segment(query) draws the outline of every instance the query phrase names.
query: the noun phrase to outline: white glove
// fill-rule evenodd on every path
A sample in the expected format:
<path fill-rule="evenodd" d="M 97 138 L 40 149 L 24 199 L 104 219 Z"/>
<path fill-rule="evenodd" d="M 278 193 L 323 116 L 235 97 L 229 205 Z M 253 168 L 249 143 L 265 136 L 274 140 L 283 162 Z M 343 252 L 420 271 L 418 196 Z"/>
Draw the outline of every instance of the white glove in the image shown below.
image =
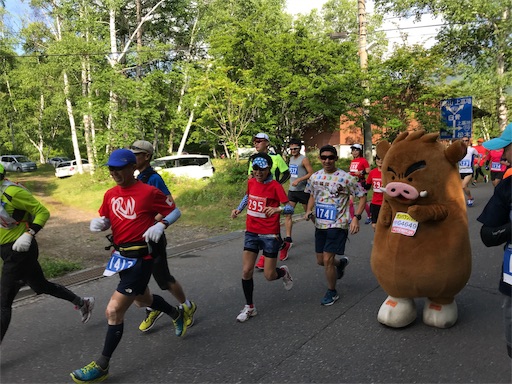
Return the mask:
<path fill-rule="evenodd" d="M 144 238 L 146 242 L 151 241 L 157 243 L 161 237 L 166 227 L 164 223 L 159 222 L 148 228 L 148 229 L 143 235 Z"/>
<path fill-rule="evenodd" d="M 30 233 L 26 232 L 18 238 L 14 243 L 12 247 L 12 250 L 18 252 L 25 252 L 29 250 L 33 237 Z"/>
<path fill-rule="evenodd" d="M 105 218 L 105 215 L 101 217 L 92 219 L 90 223 L 90 231 L 95 232 L 105 231 L 106 230 L 110 228 L 111 224 L 109 219 Z"/>

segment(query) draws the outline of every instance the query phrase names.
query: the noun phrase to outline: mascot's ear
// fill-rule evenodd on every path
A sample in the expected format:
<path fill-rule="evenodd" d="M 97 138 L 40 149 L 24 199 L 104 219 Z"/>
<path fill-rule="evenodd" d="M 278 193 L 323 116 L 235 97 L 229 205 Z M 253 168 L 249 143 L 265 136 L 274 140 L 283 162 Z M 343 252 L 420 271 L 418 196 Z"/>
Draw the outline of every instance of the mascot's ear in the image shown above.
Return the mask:
<path fill-rule="evenodd" d="M 449 147 L 445 149 L 445 156 L 451 164 L 457 163 L 459 161 L 464 158 L 467 152 L 467 148 L 465 144 L 460 140 L 456 140 L 456 141 L 452 143 Z"/>
<path fill-rule="evenodd" d="M 385 156 L 391 145 L 390 145 L 388 141 L 384 140 L 380 142 L 379 142 L 376 147 L 376 152 L 377 156 L 381 159 L 384 159 Z"/>

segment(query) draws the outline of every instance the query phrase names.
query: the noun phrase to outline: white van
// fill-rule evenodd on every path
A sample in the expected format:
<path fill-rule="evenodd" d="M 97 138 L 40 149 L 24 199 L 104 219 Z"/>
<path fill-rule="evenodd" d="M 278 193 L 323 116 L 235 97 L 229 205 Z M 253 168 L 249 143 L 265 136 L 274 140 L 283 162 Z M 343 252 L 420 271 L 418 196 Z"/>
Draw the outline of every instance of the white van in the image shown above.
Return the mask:
<path fill-rule="evenodd" d="M 212 177 L 215 170 L 212 164 L 210 157 L 208 155 L 190 154 L 185 155 L 179 155 L 167 156 L 155 159 L 151 164 L 157 173 L 166 172 L 179 177 L 186 177 L 196 179 L 206 179 Z"/>

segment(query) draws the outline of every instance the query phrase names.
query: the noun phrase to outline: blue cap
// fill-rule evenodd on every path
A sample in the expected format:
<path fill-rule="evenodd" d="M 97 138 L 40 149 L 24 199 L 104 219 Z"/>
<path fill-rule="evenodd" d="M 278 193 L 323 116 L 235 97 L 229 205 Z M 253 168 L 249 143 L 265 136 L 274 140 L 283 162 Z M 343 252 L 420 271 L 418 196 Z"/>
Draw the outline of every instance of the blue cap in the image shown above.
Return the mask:
<path fill-rule="evenodd" d="M 507 146 L 512 143 L 512 123 L 509 123 L 506 127 L 504 131 L 502 133 L 500 137 L 492 139 L 488 141 L 483 143 L 483 146 L 487 149 L 491 150 L 495 150 L 503 148 Z"/>
<path fill-rule="evenodd" d="M 252 164 L 253 168 L 254 166 L 258 166 L 260 168 L 269 168 L 269 165 L 266 159 L 262 157 L 257 157 L 253 160 Z"/>
<path fill-rule="evenodd" d="M 106 164 L 108 166 L 123 167 L 129 164 L 136 164 L 136 158 L 135 154 L 131 151 L 127 149 L 117 149 L 112 152 Z"/>

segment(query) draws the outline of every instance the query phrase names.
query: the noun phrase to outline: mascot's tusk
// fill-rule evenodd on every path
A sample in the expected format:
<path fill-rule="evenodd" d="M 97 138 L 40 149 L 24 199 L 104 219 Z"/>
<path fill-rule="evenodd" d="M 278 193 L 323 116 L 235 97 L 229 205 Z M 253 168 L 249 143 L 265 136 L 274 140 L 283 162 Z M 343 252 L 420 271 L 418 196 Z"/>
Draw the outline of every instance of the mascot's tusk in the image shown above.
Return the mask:
<path fill-rule="evenodd" d="M 421 196 L 419 197 L 427 197 L 428 193 L 427 191 L 421 191 L 419 195 Z"/>

